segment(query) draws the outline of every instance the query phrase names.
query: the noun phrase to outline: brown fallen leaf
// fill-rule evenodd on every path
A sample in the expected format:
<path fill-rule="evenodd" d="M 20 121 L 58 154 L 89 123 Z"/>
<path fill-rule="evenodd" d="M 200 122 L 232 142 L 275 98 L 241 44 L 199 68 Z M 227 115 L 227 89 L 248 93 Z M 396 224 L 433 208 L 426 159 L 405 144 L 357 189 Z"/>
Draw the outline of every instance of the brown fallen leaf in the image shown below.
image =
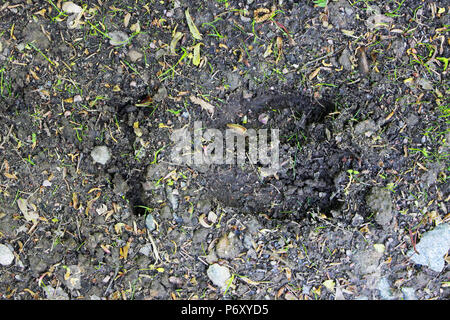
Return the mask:
<path fill-rule="evenodd" d="M 365 51 L 366 50 L 365 47 L 359 47 L 357 51 L 358 61 L 359 69 L 361 73 L 365 74 L 369 73 L 370 69 L 369 70 L 369 65 Z"/>
<path fill-rule="evenodd" d="M 214 115 L 215 107 L 211 104 L 207 102 L 202 99 L 192 95 L 190 97 L 190 101 L 195 104 L 200 105 L 202 109 L 206 110 L 209 114 L 210 112 L 211 117 Z"/>
<path fill-rule="evenodd" d="M 5 177 L 9 179 L 13 179 L 16 180 L 18 179 L 16 175 L 15 174 L 11 174 L 7 172 L 4 172 Z"/>
<path fill-rule="evenodd" d="M 256 23 L 260 23 L 265 21 L 271 18 L 273 11 L 269 9 L 265 8 L 259 8 L 254 11 L 254 20 Z"/>

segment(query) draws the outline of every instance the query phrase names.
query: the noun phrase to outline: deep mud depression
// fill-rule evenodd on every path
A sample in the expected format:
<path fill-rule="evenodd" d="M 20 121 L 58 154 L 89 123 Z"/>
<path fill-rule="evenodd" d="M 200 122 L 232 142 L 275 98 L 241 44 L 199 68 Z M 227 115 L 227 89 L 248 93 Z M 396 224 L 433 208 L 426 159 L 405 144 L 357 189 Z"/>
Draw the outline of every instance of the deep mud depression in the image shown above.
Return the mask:
<path fill-rule="evenodd" d="M 448 76 L 450 8 L 444 1 L 236 1 L 23 1 L 0 1 L 0 295 L 1 299 L 206 299 L 344 300 L 365 299 L 449 299 L 450 229 L 449 200 L 449 89 Z M 256 156 L 249 137 L 243 142 L 243 163 L 184 161 L 193 157 L 217 157 L 219 137 L 207 136 L 208 128 L 224 134 L 231 129 L 238 140 L 252 132 L 268 132 L 267 142 L 279 165 L 275 168 Z M 178 163 L 173 156 L 177 149 L 175 135 L 187 143 Z M 223 155 L 240 152 L 223 143 Z"/>

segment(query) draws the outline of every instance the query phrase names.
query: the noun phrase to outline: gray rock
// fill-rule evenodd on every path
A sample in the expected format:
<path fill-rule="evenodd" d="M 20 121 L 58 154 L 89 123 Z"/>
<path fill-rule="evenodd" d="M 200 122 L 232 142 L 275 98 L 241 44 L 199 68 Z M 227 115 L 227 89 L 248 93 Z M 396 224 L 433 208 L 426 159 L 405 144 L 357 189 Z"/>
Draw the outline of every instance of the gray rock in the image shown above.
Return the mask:
<path fill-rule="evenodd" d="M 12 251 L 6 245 L 0 244 L 0 264 L 4 266 L 9 266 L 14 260 L 14 255 Z"/>
<path fill-rule="evenodd" d="M 370 194 L 366 197 L 366 202 L 370 210 L 375 213 L 375 221 L 382 226 L 386 228 L 390 226 L 390 223 L 393 217 L 393 207 L 392 203 L 391 194 L 389 190 L 384 189 L 376 187 L 371 190 Z"/>
<path fill-rule="evenodd" d="M 172 213 L 170 207 L 166 205 L 161 209 L 160 214 L 161 219 L 165 220 L 169 220 L 173 218 Z"/>
<path fill-rule="evenodd" d="M 168 94 L 167 90 L 165 86 L 160 86 L 158 90 L 154 97 L 153 96 L 154 101 L 159 102 L 163 101 L 166 97 L 167 99 Z"/>
<path fill-rule="evenodd" d="M 428 80 L 423 78 L 419 78 L 417 81 L 417 85 L 418 84 L 423 88 L 421 89 L 428 90 L 433 90 L 433 86 L 432 82 Z"/>
<path fill-rule="evenodd" d="M 328 6 L 330 23 L 338 28 L 342 28 L 343 29 L 348 28 L 348 24 L 355 19 L 350 17 L 353 12 L 353 10 L 345 0 L 340 0 L 335 2 L 328 1 Z"/>
<path fill-rule="evenodd" d="M 450 224 L 446 223 L 443 223 L 434 228 L 434 229 L 423 234 L 419 243 L 415 245 L 418 255 L 412 248 L 407 254 L 414 263 L 427 266 L 434 271 L 440 272 L 444 269 L 445 263 L 444 256 L 450 248 Z"/>
<path fill-rule="evenodd" d="M 139 253 L 140 253 L 148 257 L 150 256 L 153 250 L 151 243 L 148 243 L 146 244 L 142 247 L 139 249 Z"/>
<path fill-rule="evenodd" d="M 414 114 L 410 114 L 406 120 L 406 124 L 410 127 L 412 128 L 413 127 L 419 122 L 419 118 Z"/>
<path fill-rule="evenodd" d="M 351 221 L 352 226 L 359 226 L 364 222 L 364 218 L 360 215 L 359 214 L 355 214 L 353 218 L 352 219 L 352 223 Z"/>
<path fill-rule="evenodd" d="M 390 286 L 390 284 L 387 278 L 383 277 L 379 280 L 378 285 L 378 289 L 380 293 L 381 298 L 385 300 L 393 300 L 395 297 L 392 292 L 392 290 Z"/>
<path fill-rule="evenodd" d="M 215 250 L 211 250 L 208 254 L 205 259 L 207 263 L 212 264 L 217 262 L 218 260 L 218 258 L 216 254 Z"/>
<path fill-rule="evenodd" d="M 410 287 L 403 287 L 401 290 L 403 294 L 404 300 L 417 300 L 417 297 L 415 293 L 415 289 Z"/>
<path fill-rule="evenodd" d="M 49 285 L 47 285 L 43 287 L 45 293 L 48 300 L 69 300 L 69 296 L 68 295 L 61 287 L 54 288 L 51 286 Z"/>
<path fill-rule="evenodd" d="M 227 83 L 229 86 L 229 90 L 233 91 L 240 87 L 242 82 L 241 78 L 238 73 L 229 72 L 227 75 Z"/>
<path fill-rule="evenodd" d="M 125 32 L 119 31 L 115 31 L 108 33 L 109 38 L 110 37 L 109 43 L 114 46 L 119 46 L 124 44 L 128 41 L 129 37 Z"/>
<path fill-rule="evenodd" d="M 338 60 L 339 64 L 343 66 L 343 67 L 346 71 L 350 71 L 352 70 L 351 55 L 350 51 L 346 48 L 347 49 L 344 49 L 341 55 Z"/>
<path fill-rule="evenodd" d="M 112 181 L 114 186 L 114 188 L 113 190 L 115 194 L 122 195 L 126 194 L 129 190 L 129 186 L 128 185 L 120 173 L 116 173 Z"/>
<path fill-rule="evenodd" d="M 225 290 L 227 286 L 227 281 L 230 279 L 231 275 L 227 267 L 219 265 L 218 263 L 211 265 L 207 270 L 207 274 L 208 278 L 212 281 L 213 284 L 223 290 Z"/>
<path fill-rule="evenodd" d="M 428 166 L 428 171 L 424 172 L 421 177 L 421 182 L 428 188 L 436 184 L 439 173 L 444 169 L 443 163 L 434 163 L 429 165 Z"/>
<path fill-rule="evenodd" d="M 145 220 L 145 224 L 148 230 L 151 232 L 156 229 L 156 224 L 154 218 L 152 214 L 148 213 Z"/>
<path fill-rule="evenodd" d="M 166 188 L 166 196 L 168 200 L 172 207 L 173 211 L 176 211 L 178 208 L 178 190 L 176 189 L 174 190 L 168 186 Z"/>
<path fill-rule="evenodd" d="M 133 49 L 128 52 L 128 56 L 131 62 L 135 62 L 141 59 L 142 59 L 143 55 L 142 53 L 136 50 Z"/>
<path fill-rule="evenodd" d="M 91 158 L 92 156 L 94 162 L 97 163 L 104 165 L 109 161 L 111 157 L 111 153 L 108 147 L 104 146 L 96 146 L 91 152 Z"/>

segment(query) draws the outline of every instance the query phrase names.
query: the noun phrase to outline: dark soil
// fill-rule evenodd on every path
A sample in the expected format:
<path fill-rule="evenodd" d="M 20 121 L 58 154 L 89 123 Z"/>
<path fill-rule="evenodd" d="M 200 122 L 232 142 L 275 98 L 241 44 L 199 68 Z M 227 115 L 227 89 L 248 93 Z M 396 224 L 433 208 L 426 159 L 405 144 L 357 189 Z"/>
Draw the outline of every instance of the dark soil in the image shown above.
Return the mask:
<path fill-rule="evenodd" d="M 122 1 L 74 2 L 85 9 L 78 17 L 80 26 L 73 28 L 69 22 L 78 15 L 61 11 L 63 1 L 26 1 L 0 1 L 0 241 L 14 256 L 14 261 L 0 266 L 0 296 L 5 299 L 449 299 L 449 256 L 441 272 L 413 263 L 407 254 L 428 230 L 449 222 L 449 132 L 448 75 L 450 8 L 445 1 L 330 1 L 326 7 L 315 6 L 313 1 Z M 182 128 L 191 136 L 199 120 L 204 129 L 215 128 L 224 132 L 233 124 L 237 128 L 279 130 L 279 169 L 272 172 L 261 162 L 238 164 L 175 164 L 171 157 L 175 147 L 172 134 Z M 227 287 L 219 287 L 207 270 L 216 263 L 226 267 L 232 275 Z M 97 146 L 106 146 L 112 157 L 104 164 L 94 162 L 90 152 Z M 186 8 L 203 38 L 197 40 L 187 25 Z M 193 101 L 193 96 L 214 107 L 209 111 Z M 126 41 L 122 44 L 113 43 L 118 31 Z M 200 43 L 200 59 L 197 64 L 194 46 Z M 177 32 L 182 33 L 175 47 L 173 40 Z M 204 138 L 200 152 L 211 142 Z"/>

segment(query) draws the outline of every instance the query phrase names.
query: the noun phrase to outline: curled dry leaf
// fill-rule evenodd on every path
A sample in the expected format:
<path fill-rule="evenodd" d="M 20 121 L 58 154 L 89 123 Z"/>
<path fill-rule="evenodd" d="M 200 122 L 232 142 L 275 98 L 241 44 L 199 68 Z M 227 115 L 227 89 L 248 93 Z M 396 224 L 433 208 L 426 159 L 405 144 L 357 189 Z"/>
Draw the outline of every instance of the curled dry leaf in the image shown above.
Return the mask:
<path fill-rule="evenodd" d="M 115 223 L 114 229 L 116 233 L 120 235 L 122 233 L 122 229 L 125 225 L 125 223 L 117 223 L 116 225 Z"/>
<path fill-rule="evenodd" d="M 30 205 L 26 199 L 19 198 L 17 201 L 18 206 L 24 217 L 27 221 L 30 221 L 34 223 L 32 224 L 36 224 L 39 217 L 38 213 L 34 210 L 32 211 L 27 207 L 29 206 L 34 208 L 34 206 Z"/>
<path fill-rule="evenodd" d="M 201 225 L 206 228 L 211 228 L 213 225 L 213 223 L 209 224 L 206 222 L 207 218 L 206 220 L 206 216 L 207 215 L 203 214 L 201 216 L 200 214 L 199 221 L 200 225 Z"/>
<path fill-rule="evenodd" d="M 238 124 L 227 124 L 227 127 L 231 129 L 237 133 L 243 135 L 245 135 L 247 130 L 246 128 Z"/>
<path fill-rule="evenodd" d="M 271 18 L 273 12 L 269 9 L 265 8 L 259 8 L 254 11 L 254 20 L 256 23 L 260 23 L 265 21 Z"/>
<path fill-rule="evenodd" d="M 199 66 L 200 62 L 200 46 L 204 44 L 200 42 L 201 43 L 197 43 L 194 47 L 194 50 L 193 63 L 195 66 Z"/>
<path fill-rule="evenodd" d="M 181 32 L 176 32 L 173 36 L 172 41 L 171 41 L 169 49 L 170 49 L 170 53 L 174 55 L 177 53 L 175 52 L 177 44 L 182 37 L 183 37 L 183 33 Z"/>
<path fill-rule="evenodd" d="M 199 98 L 192 95 L 190 97 L 190 101 L 195 104 L 200 105 L 202 109 L 206 110 L 212 117 L 214 114 L 215 107 L 211 104 L 207 102 L 200 98 Z"/>
<path fill-rule="evenodd" d="M 189 12 L 189 7 L 187 10 L 186 8 L 185 14 L 189 29 L 194 39 L 201 40 L 202 40 L 202 36 L 199 31 L 195 25 Z"/>

